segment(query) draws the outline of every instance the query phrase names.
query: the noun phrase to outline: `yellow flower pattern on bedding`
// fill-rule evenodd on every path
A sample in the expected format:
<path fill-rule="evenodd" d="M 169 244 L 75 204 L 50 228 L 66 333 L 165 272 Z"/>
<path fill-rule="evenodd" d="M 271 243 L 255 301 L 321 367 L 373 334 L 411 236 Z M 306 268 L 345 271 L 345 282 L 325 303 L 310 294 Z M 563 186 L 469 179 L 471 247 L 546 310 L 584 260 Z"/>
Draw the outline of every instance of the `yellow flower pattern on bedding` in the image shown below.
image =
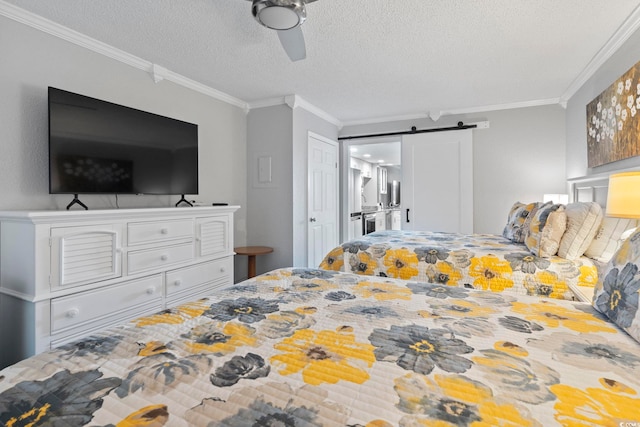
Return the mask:
<path fill-rule="evenodd" d="M 327 270 L 340 271 L 343 266 L 344 262 L 343 256 L 344 252 L 343 248 L 339 245 L 326 255 L 321 264 L 320 268 Z"/>
<path fill-rule="evenodd" d="M 258 342 L 254 328 L 243 324 L 233 322 L 229 322 L 223 325 L 211 323 L 196 326 L 183 335 L 188 350 L 193 353 L 200 353 L 227 354 L 233 352 L 240 346 L 255 346 Z"/>
<path fill-rule="evenodd" d="M 579 332 L 599 331 L 615 333 L 617 330 L 608 323 L 592 314 L 576 310 L 568 310 L 567 308 L 556 305 L 549 301 L 542 301 L 538 303 L 526 304 L 518 302 L 512 303 L 513 312 L 524 315 L 525 319 L 545 325 L 549 327 L 557 328 L 561 325 L 574 331 Z"/>
<path fill-rule="evenodd" d="M 547 258 L 534 255 L 523 243 L 516 243 L 499 235 L 483 234 L 463 234 L 439 232 L 386 230 L 372 233 L 344 243 L 331 250 L 320 263 L 320 268 L 332 271 L 341 271 L 370 276 L 390 277 L 423 282 L 445 284 L 449 286 L 470 287 L 497 292 L 507 291 L 514 293 L 543 296 L 560 299 L 573 299 L 572 286 L 593 286 L 599 279 L 595 262 L 585 257 L 573 260 L 553 256 Z"/>
<path fill-rule="evenodd" d="M 580 266 L 580 276 L 579 278 L 580 286 L 586 286 L 593 287 L 597 284 L 598 280 L 598 276 L 597 271 L 592 268 L 582 265 L 584 266 Z"/>
<path fill-rule="evenodd" d="M 141 327 L 156 324 L 160 324 L 164 323 L 171 324 L 179 324 L 185 322 L 185 317 L 192 318 L 200 316 L 209 307 L 201 300 L 199 300 L 194 302 L 181 305 L 173 309 L 169 309 L 146 317 L 139 318 L 137 321 L 137 326 Z"/>
<path fill-rule="evenodd" d="M 558 384 L 551 387 L 551 391 L 556 395 L 558 400 L 554 407 L 557 412 L 555 417 L 558 422 L 565 426 L 582 426 L 586 425 L 601 426 L 609 426 L 613 427 L 637 424 L 640 417 L 640 398 L 634 390 L 613 380 L 601 379 L 601 384 L 606 386 L 601 388 L 591 387 L 580 389 L 562 384 Z"/>
<path fill-rule="evenodd" d="M 411 290 L 405 287 L 395 285 L 394 283 L 386 282 L 377 282 L 361 281 L 354 289 L 355 293 L 365 298 L 374 298 L 377 300 L 386 300 L 397 299 L 410 300 L 412 294 Z"/>
<path fill-rule="evenodd" d="M 481 257 L 472 259 L 469 271 L 470 276 L 474 279 L 473 284 L 475 288 L 486 290 L 496 291 L 500 292 L 512 287 L 515 284 L 511 278 L 513 273 L 508 262 L 501 260 L 496 255 L 488 255 Z"/>
<path fill-rule="evenodd" d="M 397 379 L 395 388 L 400 399 L 398 405 L 400 409 L 409 414 L 403 418 L 403 425 L 448 426 L 541 426 L 536 421 L 531 421 L 529 411 L 514 401 L 508 399 L 498 400 L 494 397 L 491 389 L 482 383 L 461 375 L 443 375 L 437 374 L 432 377 L 422 376 L 412 373 Z"/>
<path fill-rule="evenodd" d="M 389 277 L 404 279 L 408 279 L 418 274 L 417 266 L 418 264 L 418 260 L 416 254 L 405 249 L 399 249 L 395 250 L 391 250 L 387 251 L 384 257 L 384 265 L 387 266 L 387 272 Z"/>
<path fill-rule="evenodd" d="M 297 331 L 294 335 L 275 345 L 274 349 L 282 352 L 270 358 L 272 363 L 277 366 L 282 366 L 280 373 L 285 376 L 301 372 L 303 380 L 306 384 L 317 385 L 324 383 L 334 384 L 342 380 L 361 384 L 370 378 L 366 369 L 372 365 L 375 360 L 372 344 L 356 342 L 354 334 L 327 330 L 317 332 L 307 329 Z"/>
<path fill-rule="evenodd" d="M 569 290 L 565 281 L 560 280 L 556 273 L 544 270 L 528 276 L 524 280 L 524 286 L 527 290 L 527 294 L 532 295 L 544 296 L 561 299 Z"/>

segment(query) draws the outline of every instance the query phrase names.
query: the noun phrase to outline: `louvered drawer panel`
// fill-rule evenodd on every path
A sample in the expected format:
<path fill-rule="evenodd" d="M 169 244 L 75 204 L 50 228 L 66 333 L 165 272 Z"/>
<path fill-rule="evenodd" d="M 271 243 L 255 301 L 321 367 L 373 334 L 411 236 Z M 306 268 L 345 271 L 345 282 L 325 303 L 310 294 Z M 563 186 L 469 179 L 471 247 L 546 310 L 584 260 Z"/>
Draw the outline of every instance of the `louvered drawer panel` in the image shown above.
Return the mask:
<path fill-rule="evenodd" d="M 58 287 L 76 286 L 82 284 L 115 278 L 121 276 L 119 240 L 120 236 L 116 228 L 108 226 L 97 226 L 95 227 L 73 227 L 52 229 L 52 245 L 51 258 L 52 272 L 51 283 L 53 288 Z"/>
<path fill-rule="evenodd" d="M 228 217 L 223 217 L 201 218 L 198 223 L 199 256 L 204 257 L 209 256 L 222 255 L 230 252 L 229 237 L 229 224 Z"/>

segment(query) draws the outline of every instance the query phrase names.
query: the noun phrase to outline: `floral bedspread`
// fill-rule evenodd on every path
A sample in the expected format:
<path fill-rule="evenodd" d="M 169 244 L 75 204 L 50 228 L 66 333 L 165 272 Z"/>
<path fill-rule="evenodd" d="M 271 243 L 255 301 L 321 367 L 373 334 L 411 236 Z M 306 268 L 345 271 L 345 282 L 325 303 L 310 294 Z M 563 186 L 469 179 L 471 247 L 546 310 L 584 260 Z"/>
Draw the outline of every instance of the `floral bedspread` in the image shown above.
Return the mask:
<path fill-rule="evenodd" d="M 164 426 L 378 426 L 484 426 L 621 425 L 640 421 L 640 344 L 597 313 L 588 304 L 432 284 L 311 269 L 281 269 L 217 292 L 215 296 L 145 317 L 36 356 L 0 371 L 0 425 L 7 426 Z"/>
<path fill-rule="evenodd" d="M 480 289 L 500 292 L 504 291 L 563 299 L 572 299 L 571 286 L 594 286 L 598 279 L 598 268 L 594 260 L 584 257 L 574 261 L 559 257 L 542 258 L 535 256 L 522 244 L 514 243 L 502 236 L 487 234 L 463 234 L 439 232 L 407 231 L 382 231 L 369 234 L 358 239 L 346 242 L 330 251 L 324 258 L 319 267 L 326 270 L 350 272 L 362 275 L 389 277 Z"/>

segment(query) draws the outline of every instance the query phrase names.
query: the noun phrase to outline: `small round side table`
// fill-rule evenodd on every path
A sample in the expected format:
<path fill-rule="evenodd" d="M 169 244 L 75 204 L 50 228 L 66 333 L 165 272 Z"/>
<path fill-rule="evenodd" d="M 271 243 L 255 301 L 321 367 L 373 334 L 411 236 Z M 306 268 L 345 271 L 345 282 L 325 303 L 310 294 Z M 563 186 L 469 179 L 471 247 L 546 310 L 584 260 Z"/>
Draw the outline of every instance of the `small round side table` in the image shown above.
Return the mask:
<path fill-rule="evenodd" d="M 239 255 L 248 255 L 248 278 L 256 277 L 256 255 L 262 255 L 267 254 L 273 252 L 273 248 L 266 246 L 248 246 L 244 247 L 237 247 L 233 249 Z"/>

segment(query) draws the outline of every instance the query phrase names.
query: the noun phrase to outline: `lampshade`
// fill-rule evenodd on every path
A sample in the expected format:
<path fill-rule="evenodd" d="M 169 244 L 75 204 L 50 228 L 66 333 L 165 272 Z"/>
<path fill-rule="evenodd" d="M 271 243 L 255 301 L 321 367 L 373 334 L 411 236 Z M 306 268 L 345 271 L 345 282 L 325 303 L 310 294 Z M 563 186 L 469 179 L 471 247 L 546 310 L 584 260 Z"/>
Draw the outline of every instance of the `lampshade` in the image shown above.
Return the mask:
<path fill-rule="evenodd" d="M 607 199 L 606 212 L 607 216 L 623 218 L 640 218 L 640 171 L 629 172 L 614 174 L 609 177 L 608 194 Z"/>

